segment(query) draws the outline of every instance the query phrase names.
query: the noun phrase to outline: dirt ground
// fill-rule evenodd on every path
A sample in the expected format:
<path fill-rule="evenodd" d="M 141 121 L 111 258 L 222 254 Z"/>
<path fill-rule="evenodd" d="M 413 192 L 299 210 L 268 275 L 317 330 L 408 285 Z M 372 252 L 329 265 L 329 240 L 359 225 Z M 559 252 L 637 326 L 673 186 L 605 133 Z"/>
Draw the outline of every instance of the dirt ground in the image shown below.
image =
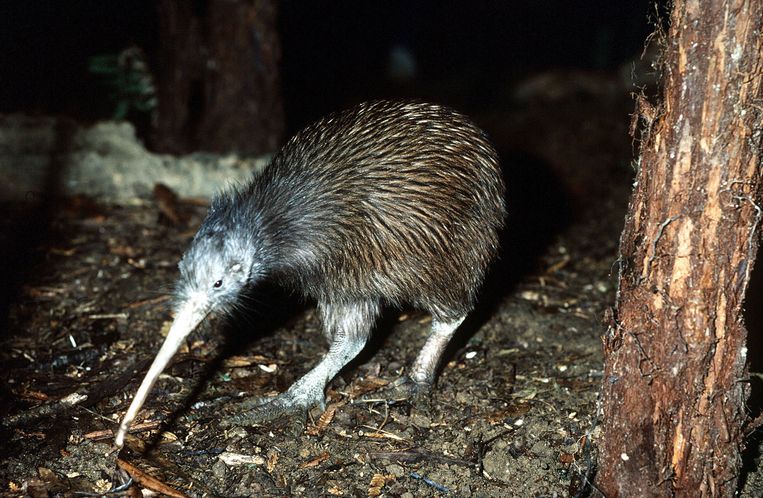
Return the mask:
<path fill-rule="evenodd" d="M 252 313 L 227 327 L 219 320 L 194 336 L 155 389 L 141 419 L 148 429 L 134 434 L 121 458 L 188 495 L 386 495 L 433 496 L 449 490 L 458 495 L 506 496 L 573 495 L 582 490 L 595 458 L 589 443 L 601 373 L 599 316 L 612 299 L 611 258 L 591 259 L 563 237 L 550 247 L 539 272 L 523 280 L 465 327 L 443 369 L 431 408 L 356 401 L 398 377 L 423 343 L 430 318 L 414 311 L 389 310 L 380 324 L 379 340 L 334 383 L 328 393 L 328 416 L 303 422 L 297 417 L 259 426 L 225 431 L 218 427 L 220 400 L 244 391 L 260 396 L 284 389 L 322 355 L 324 344 L 312 306 L 273 290 L 256 298 Z M 88 213 L 66 209 L 54 219 L 55 242 L 39 249 L 44 272 L 23 286 L 23 299 L 11 312 L 11 335 L 2 347 L 10 417 L 24 417 L 6 432 L 1 472 L 5 491 L 106 492 L 116 463 L 111 451 L 111 432 L 127 404 L 146 364 L 156 351 L 171 318 L 166 291 L 176 275 L 175 265 L 193 230 L 162 223 L 155 208 L 105 208 L 90 205 Z M 74 393 L 88 398 L 64 411 L 61 399 Z M 198 225 L 203 209 L 194 209 L 188 226 Z M 38 407 L 59 407 L 56 413 L 41 413 Z M 139 458 L 147 445 L 154 447 L 147 457 Z M 164 434 L 156 429 L 167 420 Z"/>
<path fill-rule="evenodd" d="M 387 309 L 367 350 L 329 385 L 326 412 L 285 418 L 257 426 L 222 429 L 219 422 L 235 411 L 235 400 L 243 395 L 268 396 L 284 390 L 320 358 L 326 348 L 312 304 L 268 284 L 247 300 L 246 311 L 229 318 L 214 317 L 192 335 L 153 390 L 120 455 L 113 454 L 113 433 L 171 321 L 171 294 L 178 259 L 205 214 L 205 206 L 187 201 L 168 211 L 153 202 L 127 207 L 101 205 L 80 197 L 36 206 L 8 205 L 1 232 L 5 246 L 15 245 L 2 256 L 6 265 L 0 382 L 0 492 L 13 496 L 91 496 L 104 494 L 130 474 L 135 485 L 113 494 L 136 496 L 158 493 L 194 496 L 464 496 L 505 497 L 600 496 L 588 483 L 596 471 L 596 445 L 602 434 L 597 424 L 597 395 L 602 378 L 601 337 L 605 310 L 615 302 L 617 241 L 627 201 L 629 174 L 625 164 L 616 186 L 597 191 L 596 202 L 561 202 L 532 167 L 532 160 L 516 156 L 512 160 L 525 166 L 524 174 L 508 174 L 510 219 L 502 257 L 486 285 L 478 307 L 452 343 L 430 404 L 376 401 L 373 396 L 406 371 L 427 336 L 429 317 L 414 310 Z M 763 496 L 757 439 L 746 456 L 742 496 Z"/>
<path fill-rule="evenodd" d="M 141 487 L 160 491 L 162 484 L 192 496 L 440 496 L 585 496 L 587 479 L 595 471 L 597 395 L 602 369 L 600 342 L 603 312 L 613 301 L 617 209 L 609 209 L 609 215 L 589 216 L 568 228 L 547 247 L 535 272 L 527 273 L 502 294 L 490 295 L 453 344 L 430 407 L 357 401 L 397 378 L 414 357 L 428 330 L 428 316 L 409 310 L 389 310 L 378 327 L 377 341 L 330 386 L 327 413 L 305 421 L 295 416 L 259 426 L 222 430 L 218 425 L 228 401 L 243 392 L 264 396 L 284 389 L 321 356 L 324 346 L 312 306 L 269 287 L 252 300 L 252 313 L 228 321 L 216 320 L 193 336 L 154 390 L 119 461 L 140 469 L 132 473 Z M 168 223 L 153 206 L 124 208 L 68 203 L 52 219 L 54 238 L 34 251 L 39 271 L 21 287 L 22 297 L 12 308 L 2 351 L 5 423 L 0 468 L 0 486 L 9 494 L 40 496 L 106 492 L 111 486 L 117 463 L 112 451 L 112 432 L 171 321 L 168 291 L 175 276 L 177 260 L 205 209 L 188 207 L 189 220 L 181 227 Z M 760 496 L 760 487 L 744 495 Z M 497 275 L 486 292 L 495 291 Z"/>

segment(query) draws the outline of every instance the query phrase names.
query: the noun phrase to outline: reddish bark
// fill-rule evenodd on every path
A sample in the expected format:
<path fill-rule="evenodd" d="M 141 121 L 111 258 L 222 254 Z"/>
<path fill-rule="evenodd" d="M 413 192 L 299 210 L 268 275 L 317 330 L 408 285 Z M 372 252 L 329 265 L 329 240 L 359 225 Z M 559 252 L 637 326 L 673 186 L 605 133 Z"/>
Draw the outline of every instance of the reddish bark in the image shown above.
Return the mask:
<path fill-rule="evenodd" d="M 613 323 L 605 339 L 605 372 L 603 392 L 603 428 L 598 486 L 608 498 L 632 496 L 732 496 L 736 489 L 744 441 L 745 405 L 749 392 L 746 367 L 746 332 L 742 317 L 742 305 L 758 245 L 761 213 L 761 156 L 763 44 L 763 0 L 674 0 L 667 42 L 663 101 L 643 136 L 637 177 L 620 246 L 620 283 Z"/>

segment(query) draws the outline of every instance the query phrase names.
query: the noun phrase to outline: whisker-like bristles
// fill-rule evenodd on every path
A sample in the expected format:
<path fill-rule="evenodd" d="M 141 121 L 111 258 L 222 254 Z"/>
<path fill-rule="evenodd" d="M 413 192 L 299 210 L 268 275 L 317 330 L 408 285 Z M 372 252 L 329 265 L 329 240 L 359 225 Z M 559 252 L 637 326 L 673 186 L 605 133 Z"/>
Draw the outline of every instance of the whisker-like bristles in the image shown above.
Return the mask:
<path fill-rule="evenodd" d="M 150 297 L 160 297 L 170 295 L 174 295 L 175 291 L 174 286 L 170 285 L 162 285 L 157 288 L 151 289 L 152 288 L 145 289 L 144 288 L 142 292 L 146 295 Z"/>

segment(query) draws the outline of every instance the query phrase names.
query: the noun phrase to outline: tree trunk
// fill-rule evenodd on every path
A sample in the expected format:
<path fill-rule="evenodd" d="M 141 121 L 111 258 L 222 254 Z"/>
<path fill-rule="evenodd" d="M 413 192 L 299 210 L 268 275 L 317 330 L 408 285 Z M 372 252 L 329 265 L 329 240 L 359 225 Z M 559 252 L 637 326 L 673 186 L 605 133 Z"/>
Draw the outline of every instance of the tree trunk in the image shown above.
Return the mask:
<path fill-rule="evenodd" d="M 200 150 L 211 152 L 255 154 L 274 151 L 279 144 L 284 126 L 278 67 L 280 47 L 276 23 L 276 0 L 200 0 L 159 0 L 159 28 L 160 44 L 157 89 L 159 104 L 154 148 L 161 152 L 180 154 Z"/>
<path fill-rule="evenodd" d="M 763 67 L 763 0 L 674 0 L 664 60 L 664 89 L 662 105 L 641 115 L 649 121 L 642 136 L 639 169 L 620 245 L 620 282 L 614 317 L 604 341 L 603 434 L 597 485 L 608 498 L 638 496 L 732 496 L 736 490 L 744 439 L 745 405 L 749 392 L 746 365 L 746 332 L 742 317 L 742 304 L 757 249 L 761 214 L 761 129 L 763 122 L 761 82 Z"/>

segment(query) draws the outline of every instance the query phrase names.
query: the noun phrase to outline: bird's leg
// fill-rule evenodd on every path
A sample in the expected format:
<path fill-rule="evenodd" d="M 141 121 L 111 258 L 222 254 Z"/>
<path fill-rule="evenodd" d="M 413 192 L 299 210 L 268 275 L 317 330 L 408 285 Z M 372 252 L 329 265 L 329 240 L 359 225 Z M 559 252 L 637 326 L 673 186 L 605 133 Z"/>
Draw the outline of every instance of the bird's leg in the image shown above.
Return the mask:
<path fill-rule="evenodd" d="M 430 333 L 416 360 L 410 369 L 408 375 L 401 377 L 381 390 L 362 397 L 365 402 L 374 401 L 386 401 L 387 403 L 411 400 L 415 401 L 416 405 L 425 410 L 429 408 L 430 400 L 428 396 L 434 383 L 436 372 L 443 353 L 456 330 L 464 320 L 465 316 L 456 320 L 447 322 L 438 320 L 433 320 Z"/>
<path fill-rule="evenodd" d="M 416 389 L 428 391 L 434 383 L 436 371 L 442 355 L 454 333 L 466 317 L 464 316 L 456 320 L 447 322 L 437 320 L 433 320 L 430 334 L 410 370 L 409 377 L 414 382 Z"/>
<path fill-rule="evenodd" d="M 331 338 L 329 351 L 313 369 L 297 381 L 285 392 L 271 400 L 263 402 L 261 399 L 244 401 L 237 407 L 246 410 L 231 417 L 224 422 L 223 426 L 247 425 L 276 418 L 285 413 L 306 410 L 317 405 L 325 409 L 325 387 L 343 367 L 358 355 L 368 340 L 372 327 L 379 312 L 379 302 L 371 300 L 346 303 L 319 303 L 319 310 L 323 325 L 326 329 L 326 336 Z"/>

